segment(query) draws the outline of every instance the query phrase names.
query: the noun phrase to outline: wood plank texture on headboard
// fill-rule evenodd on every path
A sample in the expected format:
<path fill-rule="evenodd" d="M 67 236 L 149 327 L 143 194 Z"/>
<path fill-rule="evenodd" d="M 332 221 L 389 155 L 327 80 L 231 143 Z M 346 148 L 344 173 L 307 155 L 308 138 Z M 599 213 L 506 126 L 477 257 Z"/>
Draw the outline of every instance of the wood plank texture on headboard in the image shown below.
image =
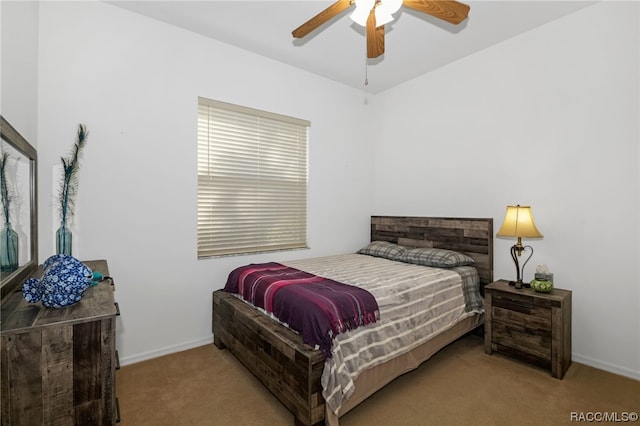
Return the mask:
<path fill-rule="evenodd" d="M 371 241 L 387 241 L 410 247 L 430 247 L 447 249 L 464 253 L 473 258 L 483 286 L 493 282 L 493 218 L 447 218 L 396 216 L 371 216 Z"/>

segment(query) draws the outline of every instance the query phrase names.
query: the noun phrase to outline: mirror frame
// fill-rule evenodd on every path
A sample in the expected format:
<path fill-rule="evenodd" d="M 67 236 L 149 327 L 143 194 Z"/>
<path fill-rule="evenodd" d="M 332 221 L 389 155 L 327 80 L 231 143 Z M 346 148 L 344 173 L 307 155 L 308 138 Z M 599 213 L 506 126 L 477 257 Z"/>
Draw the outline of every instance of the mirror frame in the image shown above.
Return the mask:
<path fill-rule="evenodd" d="M 23 137 L 18 132 L 4 117 L 0 115 L 0 132 L 2 141 L 6 142 L 29 160 L 29 184 L 30 226 L 30 257 L 28 261 L 18 267 L 18 269 L 10 274 L 0 282 L 1 292 L 1 299 L 3 300 L 25 281 L 30 275 L 34 273 L 38 266 L 38 229 L 37 206 L 37 150 Z"/>

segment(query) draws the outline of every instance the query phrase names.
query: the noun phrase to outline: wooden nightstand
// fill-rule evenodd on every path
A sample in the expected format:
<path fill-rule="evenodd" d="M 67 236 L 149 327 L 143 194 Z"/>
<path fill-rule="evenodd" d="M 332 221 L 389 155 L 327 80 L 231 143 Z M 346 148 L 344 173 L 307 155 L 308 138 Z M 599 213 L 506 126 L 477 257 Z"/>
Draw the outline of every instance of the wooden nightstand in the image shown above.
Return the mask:
<path fill-rule="evenodd" d="M 516 289 L 504 280 L 499 280 L 485 286 L 485 352 L 490 355 L 494 351 L 510 355 L 531 363 L 550 369 L 553 377 L 562 379 L 571 362 L 571 291 L 554 288 L 550 293 L 539 293 L 528 288 Z"/>

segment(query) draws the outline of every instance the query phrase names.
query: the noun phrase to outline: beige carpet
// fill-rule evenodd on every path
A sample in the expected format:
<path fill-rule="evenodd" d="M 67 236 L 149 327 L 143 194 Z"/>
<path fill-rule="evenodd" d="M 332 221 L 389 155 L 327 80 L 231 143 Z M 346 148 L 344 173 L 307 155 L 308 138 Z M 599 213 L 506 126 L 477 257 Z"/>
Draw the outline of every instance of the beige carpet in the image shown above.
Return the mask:
<path fill-rule="evenodd" d="M 579 416 L 617 415 L 621 419 L 628 412 L 640 413 L 640 382 L 575 363 L 571 365 L 563 380 L 553 379 L 548 371 L 501 355 L 486 356 L 481 337 L 470 335 L 450 345 L 416 370 L 397 379 L 341 419 L 341 426 L 372 425 L 552 425 L 575 424 Z M 117 374 L 117 392 L 121 413 L 121 426 L 238 425 L 293 425 L 293 416 L 227 351 L 209 345 L 124 367 Z M 624 424 L 640 424 L 638 420 Z"/>

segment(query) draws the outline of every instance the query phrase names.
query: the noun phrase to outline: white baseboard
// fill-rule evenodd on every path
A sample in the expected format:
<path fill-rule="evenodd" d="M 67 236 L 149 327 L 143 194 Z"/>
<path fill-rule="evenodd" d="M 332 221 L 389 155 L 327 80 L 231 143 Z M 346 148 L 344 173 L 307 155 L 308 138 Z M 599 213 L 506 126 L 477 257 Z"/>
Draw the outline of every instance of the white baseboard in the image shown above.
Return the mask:
<path fill-rule="evenodd" d="M 638 380 L 640 380 L 640 371 L 635 371 L 631 369 L 608 363 L 593 359 L 592 358 L 573 353 L 572 356 L 572 361 L 587 365 L 592 367 L 612 373 L 623 376 Z"/>
<path fill-rule="evenodd" d="M 205 338 L 199 339 L 170 346 L 151 351 L 146 352 L 125 357 L 120 359 L 120 364 L 124 366 L 136 363 L 166 355 L 182 351 L 213 343 L 213 336 Z"/>
<path fill-rule="evenodd" d="M 123 366 L 139 362 L 182 351 L 213 343 L 213 337 L 212 337 L 203 338 L 163 348 L 122 358 L 119 363 Z M 640 380 L 640 371 L 636 371 L 627 368 L 596 360 L 588 357 L 573 353 L 572 360 L 573 361 L 615 374 L 631 378 L 636 380 Z"/>

